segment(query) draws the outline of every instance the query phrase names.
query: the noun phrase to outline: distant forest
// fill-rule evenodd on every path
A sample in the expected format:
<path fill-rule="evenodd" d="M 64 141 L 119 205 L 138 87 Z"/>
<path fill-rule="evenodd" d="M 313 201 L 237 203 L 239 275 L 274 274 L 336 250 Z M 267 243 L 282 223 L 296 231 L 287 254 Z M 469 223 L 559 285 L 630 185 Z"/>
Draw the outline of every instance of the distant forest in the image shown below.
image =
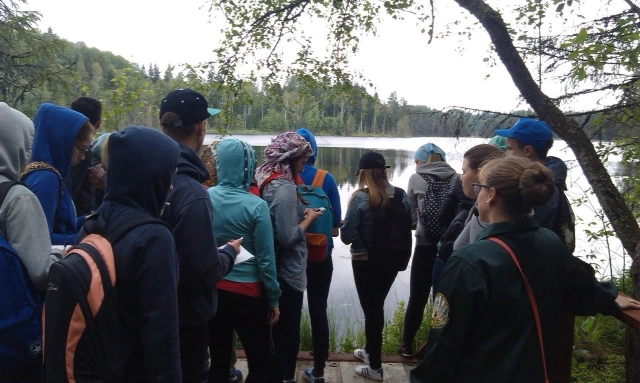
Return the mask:
<path fill-rule="evenodd" d="M 252 82 L 242 83 L 241 92 L 232 92 L 217 80 L 215 67 L 207 64 L 160 68 L 154 63 L 139 65 L 111 53 L 88 47 L 83 42 L 73 43 L 59 38 L 50 30 L 43 37 L 54 38 L 63 45 L 55 56 L 60 71 L 54 81 L 47 81 L 18 97 L 13 105 L 32 117 L 40 104 L 47 101 L 66 106 L 79 96 L 87 96 L 99 99 L 104 107 L 102 130 L 115 131 L 130 125 L 158 126 L 158 107 L 162 98 L 171 90 L 186 87 L 194 88 L 205 95 L 212 107 L 222 109 L 222 113 L 209 121 L 209 133 L 277 133 L 305 126 L 318 134 L 352 136 L 472 136 L 489 137 L 494 129 L 507 127 L 513 124 L 518 116 L 529 116 L 530 111 L 513 111 L 509 115 L 456 109 L 441 111 L 423 105 L 410 105 L 394 92 L 383 99 L 377 94 L 370 95 L 358 84 L 327 85 L 318 83 L 312 78 L 290 78 L 282 85 L 266 89 Z M 606 139 L 616 132 L 598 129 L 586 123 L 584 127 L 594 139 Z"/>

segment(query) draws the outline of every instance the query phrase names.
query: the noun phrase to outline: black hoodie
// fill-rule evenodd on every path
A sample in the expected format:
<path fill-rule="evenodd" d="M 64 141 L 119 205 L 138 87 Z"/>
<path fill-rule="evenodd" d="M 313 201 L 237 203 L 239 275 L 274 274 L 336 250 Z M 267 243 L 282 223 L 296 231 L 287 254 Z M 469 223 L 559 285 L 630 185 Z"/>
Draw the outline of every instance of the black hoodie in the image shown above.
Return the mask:
<path fill-rule="evenodd" d="M 214 316 L 217 306 L 216 284 L 226 275 L 233 265 L 235 258 L 235 249 L 229 245 L 218 251 L 214 233 L 211 201 L 202 183 L 210 177 L 206 168 L 195 152 L 187 146 L 180 144 L 180 155 L 177 173 L 173 180 L 173 187 L 167 198 L 168 205 L 161 218 L 172 227 L 179 261 L 179 275 L 178 296 L 180 327 L 193 327 L 205 324 Z"/>
<path fill-rule="evenodd" d="M 177 295 L 178 263 L 173 236 L 168 228 L 160 224 L 148 224 L 133 229 L 113 246 L 117 279 L 118 313 L 122 329 L 122 336 L 128 338 L 132 345 L 129 349 L 128 364 L 122 368 L 127 382 L 179 382 L 181 378 L 179 351 Z M 171 139 L 154 129 L 132 126 L 109 136 L 107 182 L 105 200 L 98 210 L 108 224 L 125 215 L 147 214 L 159 218 L 177 166 L 179 151 L 178 145 Z"/>

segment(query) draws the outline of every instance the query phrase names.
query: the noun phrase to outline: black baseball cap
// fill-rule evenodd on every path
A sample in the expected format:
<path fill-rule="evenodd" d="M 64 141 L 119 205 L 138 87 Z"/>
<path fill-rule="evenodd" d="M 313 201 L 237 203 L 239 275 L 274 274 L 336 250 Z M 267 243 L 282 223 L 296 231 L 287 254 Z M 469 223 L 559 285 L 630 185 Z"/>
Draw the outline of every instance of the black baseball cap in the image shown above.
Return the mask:
<path fill-rule="evenodd" d="M 165 112 L 173 112 L 181 119 L 172 125 L 175 127 L 184 126 L 189 126 L 204 120 L 220 112 L 220 109 L 209 108 L 205 97 L 201 94 L 189 88 L 185 88 L 172 91 L 168 93 L 161 103 L 159 116 L 161 120 Z"/>
<path fill-rule="evenodd" d="M 356 175 L 358 175 L 361 169 L 371 169 L 378 168 L 385 169 L 391 167 L 387 165 L 383 156 L 376 152 L 370 151 L 361 156 L 359 163 L 359 168 L 357 173 L 356 171 Z"/>

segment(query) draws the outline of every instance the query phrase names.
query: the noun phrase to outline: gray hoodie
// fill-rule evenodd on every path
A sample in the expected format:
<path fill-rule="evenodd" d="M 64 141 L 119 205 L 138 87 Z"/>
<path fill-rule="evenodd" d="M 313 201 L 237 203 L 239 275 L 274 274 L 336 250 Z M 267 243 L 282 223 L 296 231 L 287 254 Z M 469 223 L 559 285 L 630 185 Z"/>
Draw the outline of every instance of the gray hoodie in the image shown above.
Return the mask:
<path fill-rule="evenodd" d="M 0 208 L 0 232 L 14 249 L 26 267 L 30 277 L 38 291 L 42 292 L 46 290 L 49 269 L 52 263 L 58 260 L 59 253 L 52 250 L 46 218 L 38 199 L 29 189 L 21 185 L 17 185 L 11 188 Z M 0 183 L 18 180 L 21 169 L 28 163 L 32 138 L 34 134 L 34 125 L 28 117 L 4 103 L 0 102 L 0 159 Z"/>
<path fill-rule="evenodd" d="M 452 186 L 454 179 L 451 178 L 457 173 L 447 162 L 440 162 L 425 163 L 416 166 L 416 173 L 410 176 L 407 193 L 412 211 L 412 219 L 414 224 L 417 224 L 415 232 L 416 240 L 416 245 L 437 245 L 437 243 L 432 243 L 426 238 L 424 229 L 418 217 L 418 211 L 422 205 L 427 187 L 427 183 L 424 179 L 421 174 L 425 174 L 434 178 L 444 180 L 451 179 Z"/>

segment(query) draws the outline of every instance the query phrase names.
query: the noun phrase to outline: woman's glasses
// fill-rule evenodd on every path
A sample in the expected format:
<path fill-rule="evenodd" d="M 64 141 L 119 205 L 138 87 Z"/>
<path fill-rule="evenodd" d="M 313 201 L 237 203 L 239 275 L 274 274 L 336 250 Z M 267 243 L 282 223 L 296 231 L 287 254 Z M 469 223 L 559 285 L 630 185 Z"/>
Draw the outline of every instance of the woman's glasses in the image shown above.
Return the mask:
<path fill-rule="evenodd" d="M 80 153 L 81 154 L 85 155 L 89 152 L 90 148 L 83 147 L 74 143 L 74 147 L 78 149 Z"/>
<path fill-rule="evenodd" d="M 479 195 L 481 188 L 491 188 L 491 186 L 485 184 L 477 183 L 472 183 L 474 193 L 477 195 Z"/>

